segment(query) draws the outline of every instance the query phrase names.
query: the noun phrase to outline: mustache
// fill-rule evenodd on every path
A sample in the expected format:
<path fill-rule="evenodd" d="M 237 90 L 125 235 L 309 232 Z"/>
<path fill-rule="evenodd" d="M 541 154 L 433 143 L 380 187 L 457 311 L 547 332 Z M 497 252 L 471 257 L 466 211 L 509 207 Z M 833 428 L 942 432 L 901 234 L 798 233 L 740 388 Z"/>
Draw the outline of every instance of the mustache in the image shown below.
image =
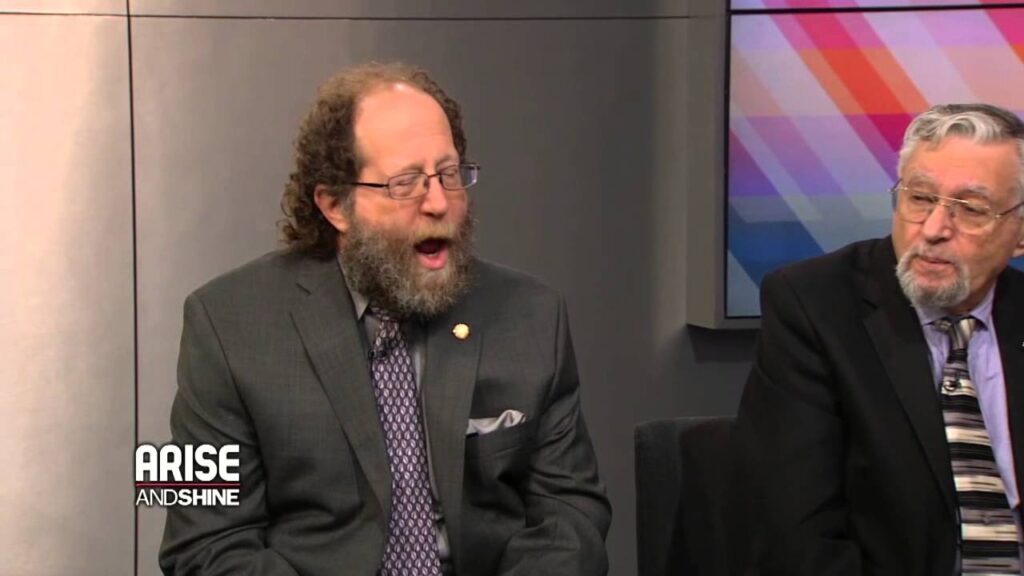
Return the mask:
<path fill-rule="evenodd" d="M 961 264 L 960 260 L 956 257 L 952 255 L 946 254 L 942 251 L 928 249 L 930 248 L 919 244 L 909 247 L 905 256 L 909 259 L 913 257 L 923 257 L 933 259 L 946 261 L 959 267 Z"/>
<path fill-rule="evenodd" d="M 414 244 L 431 239 L 438 239 L 448 241 L 456 240 L 464 236 L 464 229 L 457 224 L 452 222 L 439 223 L 422 226 L 409 232 L 407 236 L 408 241 Z"/>

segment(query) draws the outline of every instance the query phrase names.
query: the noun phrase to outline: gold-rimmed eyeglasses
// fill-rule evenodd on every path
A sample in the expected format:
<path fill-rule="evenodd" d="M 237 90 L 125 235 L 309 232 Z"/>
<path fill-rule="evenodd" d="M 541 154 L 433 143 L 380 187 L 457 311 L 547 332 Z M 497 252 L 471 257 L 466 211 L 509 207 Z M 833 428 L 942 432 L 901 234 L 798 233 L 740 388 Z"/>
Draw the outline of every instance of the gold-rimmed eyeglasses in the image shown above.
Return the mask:
<path fill-rule="evenodd" d="M 949 210 L 951 220 L 956 228 L 968 234 L 982 234 L 991 231 L 1000 219 L 1024 206 L 1024 200 L 1005 210 L 998 212 L 986 201 L 981 199 L 963 199 L 943 196 L 904 185 L 899 180 L 891 190 L 893 209 L 898 217 L 910 223 L 924 223 L 939 204 Z"/>

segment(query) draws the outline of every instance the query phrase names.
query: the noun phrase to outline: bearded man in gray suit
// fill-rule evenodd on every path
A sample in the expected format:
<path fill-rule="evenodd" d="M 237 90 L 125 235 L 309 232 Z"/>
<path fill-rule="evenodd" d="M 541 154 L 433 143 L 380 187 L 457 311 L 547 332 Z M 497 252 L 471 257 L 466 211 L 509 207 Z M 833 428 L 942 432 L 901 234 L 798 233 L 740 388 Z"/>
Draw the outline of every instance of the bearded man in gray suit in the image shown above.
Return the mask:
<path fill-rule="evenodd" d="M 604 541 L 611 514 L 581 411 L 577 373 L 563 298 L 529 276 L 473 258 L 471 245 L 473 221 L 466 189 L 476 183 L 480 167 L 468 162 L 460 108 L 425 72 L 400 65 L 368 65 L 344 71 L 324 85 L 296 141 L 296 165 L 284 195 L 286 250 L 263 257 L 208 283 L 187 298 L 171 427 L 175 443 L 240 444 L 241 501 L 238 507 L 176 507 L 169 509 L 160 561 L 165 574 L 592 575 L 608 572 Z"/>

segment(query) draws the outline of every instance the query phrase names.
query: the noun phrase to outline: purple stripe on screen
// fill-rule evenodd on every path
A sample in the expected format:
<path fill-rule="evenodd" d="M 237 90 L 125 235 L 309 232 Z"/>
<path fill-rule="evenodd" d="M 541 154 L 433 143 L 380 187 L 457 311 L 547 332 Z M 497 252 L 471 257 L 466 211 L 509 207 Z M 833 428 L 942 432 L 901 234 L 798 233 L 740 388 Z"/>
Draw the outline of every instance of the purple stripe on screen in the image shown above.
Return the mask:
<path fill-rule="evenodd" d="M 747 15 L 735 17 L 732 22 L 732 30 L 731 41 L 733 49 L 748 53 L 754 53 L 762 51 L 792 51 L 791 41 L 781 34 L 777 26 L 779 19 L 792 17 L 785 16 Z M 807 46 L 813 48 L 813 44 L 808 40 Z"/>
<path fill-rule="evenodd" d="M 744 113 L 750 116 L 769 116 L 779 114 L 812 115 L 834 115 L 840 112 L 813 72 L 783 34 L 772 22 L 773 18 L 761 16 L 760 20 L 768 22 L 768 26 L 759 28 L 762 34 L 771 38 L 780 45 L 772 49 L 738 49 L 733 51 L 733 68 L 732 66 L 734 103 L 742 107 Z M 747 86 L 747 92 L 740 95 L 738 91 Z M 792 34 L 798 35 L 803 33 L 797 29 Z M 753 86 L 761 87 L 755 91 L 750 91 Z"/>
<path fill-rule="evenodd" d="M 981 46 L 1004 42 L 993 24 L 986 11 L 978 10 L 969 11 L 941 12 L 922 12 L 919 16 L 935 40 L 944 47 L 963 46 Z"/>
<path fill-rule="evenodd" d="M 800 185 L 802 193 L 812 195 L 842 194 L 842 189 L 822 163 L 813 148 L 804 138 L 789 117 L 761 117 L 748 119 L 758 134 L 771 149 L 783 167 Z"/>
<path fill-rule="evenodd" d="M 894 182 L 896 178 L 895 157 L 896 152 L 880 131 L 877 125 L 868 117 L 864 115 L 846 115 L 846 119 L 850 124 L 878 162 L 890 175 Z"/>
<path fill-rule="evenodd" d="M 859 138 L 850 125 L 846 117 L 837 114 L 829 116 L 798 116 L 793 118 L 795 124 L 808 142 L 815 143 L 819 156 L 847 195 L 884 192 L 892 183 L 888 168 L 895 163 L 895 158 L 889 158 L 882 164 L 863 141 Z"/>
<path fill-rule="evenodd" d="M 865 15 L 865 19 L 885 45 L 891 48 L 920 48 L 934 45 L 936 41 L 920 17 L 925 12 L 913 13 L 902 12 L 904 13 L 873 13 Z"/>
<path fill-rule="evenodd" d="M 869 14 L 861 13 L 841 14 L 839 20 L 843 26 L 861 49 L 871 48 L 872 49 L 887 49 L 888 45 L 879 35 L 868 18 Z"/>
<path fill-rule="evenodd" d="M 736 133 L 730 132 L 729 164 L 730 168 L 729 177 L 729 188 L 728 197 L 778 196 L 778 191 L 756 163 Z"/>
<path fill-rule="evenodd" d="M 900 14 L 873 14 L 869 19 L 879 36 L 891 46 L 891 52 L 899 65 L 906 73 L 927 102 L 958 101 L 970 100 L 972 92 L 960 69 L 945 54 L 935 35 L 928 29 L 927 24 L 918 14 L 904 13 Z M 923 108 L 919 110 L 906 110 L 912 114 L 923 112 Z"/>
<path fill-rule="evenodd" d="M 731 8 L 735 10 L 750 10 L 761 9 L 778 10 L 801 9 L 854 8 L 859 7 L 863 8 L 928 7 L 989 5 L 1012 4 L 1020 0 L 865 0 L 732 0 Z"/>

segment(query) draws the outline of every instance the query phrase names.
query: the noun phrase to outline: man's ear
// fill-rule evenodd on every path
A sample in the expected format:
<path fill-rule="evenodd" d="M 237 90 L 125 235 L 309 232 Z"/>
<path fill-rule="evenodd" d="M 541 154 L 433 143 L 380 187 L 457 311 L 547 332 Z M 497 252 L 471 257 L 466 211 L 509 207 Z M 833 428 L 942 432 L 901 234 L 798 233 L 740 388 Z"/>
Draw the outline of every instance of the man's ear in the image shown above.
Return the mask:
<path fill-rule="evenodd" d="M 331 193 L 329 187 L 319 183 L 314 190 L 314 199 L 319 209 L 326 219 L 338 230 L 343 233 L 346 232 L 349 226 L 349 220 L 343 208 L 343 204 L 341 199 Z"/>
<path fill-rule="evenodd" d="M 1018 237 L 1017 242 L 1014 249 L 1013 258 L 1024 256 L 1024 225 L 1021 226 L 1021 231 Z"/>

